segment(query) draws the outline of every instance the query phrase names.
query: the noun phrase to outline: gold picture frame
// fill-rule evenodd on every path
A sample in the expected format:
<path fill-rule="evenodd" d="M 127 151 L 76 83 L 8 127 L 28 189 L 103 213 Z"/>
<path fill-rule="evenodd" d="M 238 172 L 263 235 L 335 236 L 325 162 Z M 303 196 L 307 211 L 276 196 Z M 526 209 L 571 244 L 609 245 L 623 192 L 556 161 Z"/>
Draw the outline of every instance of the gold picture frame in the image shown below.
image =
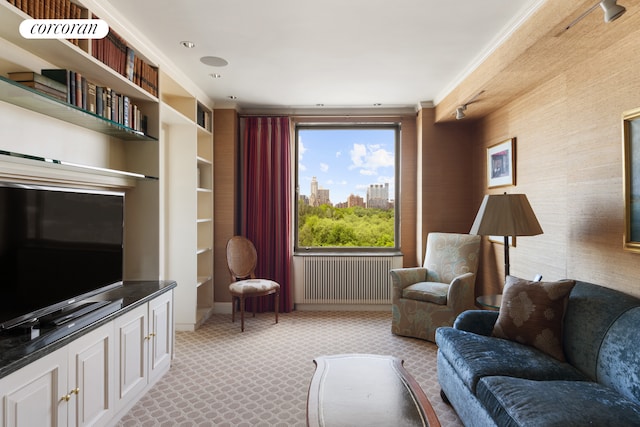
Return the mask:
<path fill-rule="evenodd" d="M 511 138 L 487 148 L 487 182 L 489 188 L 508 186 L 512 186 L 516 184 L 515 138 Z"/>
<path fill-rule="evenodd" d="M 633 110 L 623 113 L 623 187 L 625 215 L 624 250 L 640 253 L 640 107 Z"/>

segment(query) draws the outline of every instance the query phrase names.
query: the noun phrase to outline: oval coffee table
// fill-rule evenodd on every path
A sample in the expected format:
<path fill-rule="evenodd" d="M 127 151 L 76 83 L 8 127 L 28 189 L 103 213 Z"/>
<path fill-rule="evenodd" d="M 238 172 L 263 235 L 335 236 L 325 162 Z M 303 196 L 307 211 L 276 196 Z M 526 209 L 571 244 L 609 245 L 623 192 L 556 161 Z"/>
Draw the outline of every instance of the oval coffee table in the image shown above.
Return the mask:
<path fill-rule="evenodd" d="M 312 427 L 357 426 L 440 426 L 438 419 L 425 394 L 413 377 L 404 369 L 402 360 L 392 356 L 364 354 L 346 354 L 344 355 L 322 356 L 315 358 L 316 370 L 310 384 L 307 403 L 307 424 Z"/>

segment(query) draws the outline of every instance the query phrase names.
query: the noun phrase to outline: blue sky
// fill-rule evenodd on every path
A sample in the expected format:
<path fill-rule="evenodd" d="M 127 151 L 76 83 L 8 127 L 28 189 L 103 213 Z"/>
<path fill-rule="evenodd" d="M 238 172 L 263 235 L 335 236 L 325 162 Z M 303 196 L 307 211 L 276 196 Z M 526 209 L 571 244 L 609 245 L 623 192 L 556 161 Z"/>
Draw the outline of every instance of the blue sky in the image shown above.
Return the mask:
<path fill-rule="evenodd" d="M 350 194 L 358 195 L 366 199 L 366 191 L 369 185 L 390 183 L 389 198 L 394 199 L 395 184 L 394 180 L 395 158 L 395 129 L 299 129 L 298 171 L 299 177 L 300 194 L 309 196 L 311 179 L 314 175 L 318 179 L 319 188 L 329 189 L 332 204 L 345 202 Z"/>

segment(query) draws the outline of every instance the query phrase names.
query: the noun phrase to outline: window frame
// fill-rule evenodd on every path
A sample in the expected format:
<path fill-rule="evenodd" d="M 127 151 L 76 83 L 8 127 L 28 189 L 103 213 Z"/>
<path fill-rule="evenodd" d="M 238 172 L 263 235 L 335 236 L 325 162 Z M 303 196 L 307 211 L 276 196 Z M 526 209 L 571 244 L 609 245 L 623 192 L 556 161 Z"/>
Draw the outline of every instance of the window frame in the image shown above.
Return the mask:
<path fill-rule="evenodd" d="M 294 200 L 293 225 L 294 255 L 308 255 L 319 254 L 326 255 L 330 254 L 337 255 L 364 255 L 399 254 L 401 249 L 400 234 L 400 153 L 402 134 L 402 125 L 400 120 L 382 121 L 368 121 L 355 120 L 351 121 L 294 121 L 292 125 L 294 133 Z M 300 194 L 299 169 L 299 129 L 324 129 L 329 130 L 352 129 L 390 129 L 395 131 L 394 152 L 394 190 L 393 194 L 394 206 L 394 247 L 343 247 L 339 246 L 325 247 L 306 247 L 298 245 L 299 218 L 298 211 Z"/>

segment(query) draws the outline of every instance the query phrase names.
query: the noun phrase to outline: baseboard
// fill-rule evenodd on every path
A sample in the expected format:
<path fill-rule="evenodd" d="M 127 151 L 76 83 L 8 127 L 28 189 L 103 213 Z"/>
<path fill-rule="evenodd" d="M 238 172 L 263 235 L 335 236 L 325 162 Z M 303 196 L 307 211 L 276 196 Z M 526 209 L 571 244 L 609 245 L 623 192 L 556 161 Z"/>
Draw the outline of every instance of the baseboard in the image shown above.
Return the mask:
<path fill-rule="evenodd" d="M 380 311 L 391 311 L 391 304 L 304 304 L 296 303 L 293 310 L 304 311 Z M 216 314 L 232 314 L 232 307 L 231 302 L 214 302 L 213 313 Z"/>

